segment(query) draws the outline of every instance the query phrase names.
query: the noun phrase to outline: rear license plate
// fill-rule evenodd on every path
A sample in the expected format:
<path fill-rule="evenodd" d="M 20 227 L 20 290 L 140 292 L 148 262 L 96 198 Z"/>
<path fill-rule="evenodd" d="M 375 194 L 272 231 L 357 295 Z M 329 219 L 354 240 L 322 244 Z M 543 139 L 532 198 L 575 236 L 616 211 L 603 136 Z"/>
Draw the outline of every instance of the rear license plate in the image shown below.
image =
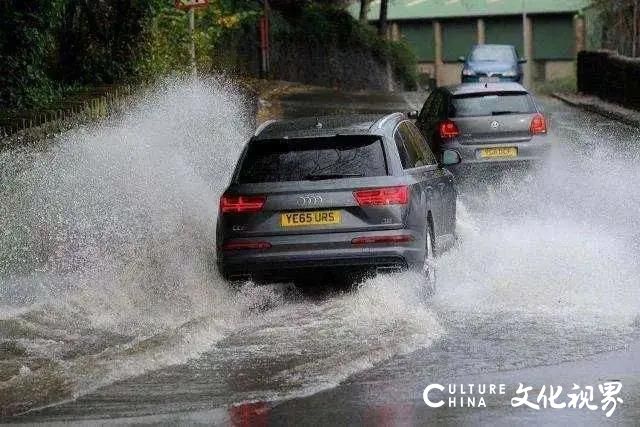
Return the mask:
<path fill-rule="evenodd" d="M 496 83 L 500 82 L 500 78 L 498 77 L 480 77 L 479 80 L 480 83 Z"/>
<path fill-rule="evenodd" d="M 481 149 L 480 154 L 482 158 L 510 158 L 517 157 L 518 153 L 517 147 L 497 147 L 495 148 L 489 148 Z"/>
<path fill-rule="evenodd" d="M 311 226 L 324 225 L 335 225 L 341 223 L 341 211 L 313 211 L 309 212 L 303 212 L 281 213 L 281 227 L 287 227 Z"/>

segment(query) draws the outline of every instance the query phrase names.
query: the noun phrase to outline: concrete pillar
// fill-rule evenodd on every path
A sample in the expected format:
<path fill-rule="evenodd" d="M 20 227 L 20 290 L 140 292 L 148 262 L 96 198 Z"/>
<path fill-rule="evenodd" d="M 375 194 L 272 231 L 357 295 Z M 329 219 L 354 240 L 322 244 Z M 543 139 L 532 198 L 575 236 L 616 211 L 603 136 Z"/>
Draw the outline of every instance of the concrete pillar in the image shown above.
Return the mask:
<path fill-rule="evenodd" d="M 479 18 L 477 21 L 477 43 L 481 45 L 486 43 L 486 31 L 485 22 L 483 18 Z"/>
<path fill-rule="evenodd" d="M 399 26 L 397 22 L 393 22 L 390 27 L 390 39 L 394 41 L 399 41 L 401 37 L 400 30 Z"/>
<path fill-rule="evenodd" d="M 527 61 L 524 65 L 524 77 L 523 82 L 526 88 L 530 88 L 533 81 L 534 58 L 533 41 L 533 26 L 531 18 L 525 14 L 523 17 L 523 38 L 524 54 Z"/>
<path fill-rule="evenodd" d="M 442 81 L 443 59 L 443 45 L 442 26 L 439 21 L 433 21 L 434 39 L 435 48 L 434 69 L 434 77 L 436 81 L 436 85 L 440 86 Z"/>
<path fill-rule="evenodd" d="M 576 54 L 581 51 L 586 50 L 586 27 L 585 20 L 584 16 L 580 15 L 576 15 L 574 20 L 575 40 L 575 52 Z"/>

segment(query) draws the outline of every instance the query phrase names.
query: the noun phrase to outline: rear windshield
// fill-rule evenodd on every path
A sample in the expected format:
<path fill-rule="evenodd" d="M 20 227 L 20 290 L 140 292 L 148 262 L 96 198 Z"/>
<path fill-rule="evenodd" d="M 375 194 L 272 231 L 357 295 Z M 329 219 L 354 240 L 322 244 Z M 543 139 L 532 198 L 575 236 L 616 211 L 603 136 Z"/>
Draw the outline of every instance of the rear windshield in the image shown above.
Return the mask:
<path fill-rule="evenodd" d="M 274 182 L 330 179 L 356 177 L 371 177 L 387 175 L 387 169 L 382 142 L 379 138 L 363 136 L 267 141 L 257 141 L 250 144 L 238 175 L 238 183 Z"/>
<path fill-rule="evenodd" d="M 485 116 L 512 114 L 526 114 L 536 112 L 535 104 L 529 94 L 525 93 L 508 93 L 487 93 L 459 96 L 453 97 L 450 114 L 451 117 L 462 117 Z"/>
<path fill-rule="evenodd" d="M 493 46 L 485 45 L 476 47 L 472 52 L 470 60 L 474 62 L 512 62 L 516 59 L 513 48 L 506 46 Z"/>

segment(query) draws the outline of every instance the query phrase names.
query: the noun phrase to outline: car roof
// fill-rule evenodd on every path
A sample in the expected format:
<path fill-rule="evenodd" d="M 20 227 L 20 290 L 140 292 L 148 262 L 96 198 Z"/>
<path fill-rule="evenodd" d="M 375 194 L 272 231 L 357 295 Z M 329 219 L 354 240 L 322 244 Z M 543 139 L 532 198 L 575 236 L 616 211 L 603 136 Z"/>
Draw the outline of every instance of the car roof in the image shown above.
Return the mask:
<path fill-rule="evenodd" d="M 467 83 L 444 87 L 452 96 L 462 95 L 466 95 L 486 93 L 505 92 L 522 92 L 529 93 L 527 89 L 519 83 L 511 82 L 502 82 L 498 83 Z"/>
<path fill-rule="evenodd" d="M 360 114 L 333 116 L 306 117 L 293 119 L 279 120 L 274 120 L 263 123 L 256 131 L 253 140 L 260 140 L 294 138 L 326 137 L 338 135 L 370 134 L 379 135 L 383 133 L 384 127 L 394 125 L 405 116 L 401 112 L 391 114 Z"/>
<path fill-rule="evenodd" d="M 474 49 L 480 47 L 502 47 L 515 48 L 515 46 L 514 45 L 504 44 L 477 44 L 473 46 Z"/>

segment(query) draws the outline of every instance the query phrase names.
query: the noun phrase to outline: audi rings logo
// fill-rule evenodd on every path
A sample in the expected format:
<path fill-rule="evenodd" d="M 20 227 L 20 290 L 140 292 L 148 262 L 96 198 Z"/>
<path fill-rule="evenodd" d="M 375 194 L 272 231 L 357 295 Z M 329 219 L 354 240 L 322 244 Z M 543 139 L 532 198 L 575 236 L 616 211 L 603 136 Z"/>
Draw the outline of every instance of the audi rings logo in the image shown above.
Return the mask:
<path fill-rule="evenodd" d="M 317 195 L 304 195 L 299 197 L 298 196 L 297 205 L 300 207 L 308 207 L 317 206 L 323 203 L 323 199 L 321 196 Z"/>

